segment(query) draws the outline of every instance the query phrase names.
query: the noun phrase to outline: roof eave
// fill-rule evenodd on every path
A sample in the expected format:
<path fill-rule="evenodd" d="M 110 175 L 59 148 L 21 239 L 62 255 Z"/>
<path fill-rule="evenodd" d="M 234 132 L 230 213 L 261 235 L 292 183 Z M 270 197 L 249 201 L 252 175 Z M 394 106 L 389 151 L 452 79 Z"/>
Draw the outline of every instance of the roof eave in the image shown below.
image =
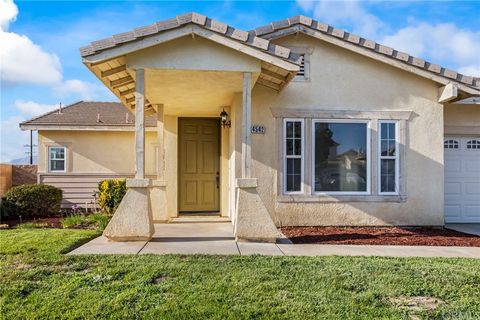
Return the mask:
<path fill-rule="evenodd" d="M 473 85 L 474 81 L 480 82 L 476 78 L 459 74 L 457 72 L 443 68 L 437 65 L 429 63 L 421 59 L 410 56 L 407 54 L 382 45 L 377 44 L 373 41 L 350 34 L 342 30 L 333 28 L 327 25 L 317 23 L 318 30 L 308 25 L 308 21 L 304 21 L 276 29 L 272 27 L 268 30 L 263 29 L 259 36 L 264 37 L 269 40 L 281 38 L 299 32 L 338 46 L 374 59 L 413 73 L 436 82 L 443 85 L 451 83 L 455 83 L 459 90 L 469 95 L 480 95 L 480 87 Z M 460 82 L 456 77 L 461 77 L 472 84 Z M 443 75 L 437 73 L 442 70 L 449 75 Z M 407 63 L 410 59 L 419 65 Z M 429 71 L 420 66 L 428 66 Z M 309 19 L 311 25 L 313 20 Z"/>

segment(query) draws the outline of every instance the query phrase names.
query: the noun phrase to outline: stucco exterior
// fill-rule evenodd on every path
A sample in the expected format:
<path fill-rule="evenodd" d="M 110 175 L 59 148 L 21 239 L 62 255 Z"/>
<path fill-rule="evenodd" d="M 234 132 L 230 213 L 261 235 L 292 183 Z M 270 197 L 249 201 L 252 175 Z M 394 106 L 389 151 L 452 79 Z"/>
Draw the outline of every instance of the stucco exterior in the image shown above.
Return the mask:
<path fill-rule="evenodd" d="M 308 80 L 292 81 L 279 92 L 257 84 L 252 89 L 251 122 L 266 127 L 265 133 L 251 135 L 252 175 L 258 180 L 257 194 L 276 226 L 351 225 L 428 225 L 439 226 L 444 224 L 444 166 L 443 143 L 445 134 L 460 134 L 460 126 L 470 133 L 480 134 L 480 107 L 476 105 L 444 105 L 438 102 L 439 83 L 302 34 L 297 34 L 274 40 L 274 44 L 308 53 Z M 166 213 L 168 219 L 178 216 L 178 118 L 184 116 L 217 117 L 224 107 L 229 113 L 232 127 L 221 129 L 220 212 L 234 221 L 238 198 L 236 180 L 242 177 L 242 110 L 241 75 L 243 71 L 254 73 L 254 83 L 262 67 L 259 61 L 203 39 L 186 37 L 163 45 L 136 52 L 126 58 L 129 68 L 141 67 L 147 69 L 146 92 L 153 98 L 170 94 L 165 105 L 164 130 Z M 330 119 L 336 119 L 340 113 L 351 119 L 361 118 L 368 121 L 371 134 L 370 171 L 371 191 L 369 195 L 353 196 L 313 195 L 310 191 L 311 178 L 305 179 L 304 193 L 292 196 L 283 194 L 282 169 L 282 114 L 305 119 L 306 129 L 311 129 L 311 120 L 319 118 L 318 113 Z M 67 145 L 67 172 L 52 174 L 59 176 L 66 175 L 73 179 L 77 176 L 92 175 L 133 176 L 135 164 L 134 131 L 39 131 L 39 175 L 48 176 L 47 147 L 51 145 Z M 382 119 L 392 119 L 401 121 L 400 191 L 398 196 L 382 196 L 378 194 L 377 169 L 378 150 L 375 146 L 378 123 Z M 145 156 L 146 175 L 153 180 L 157 175 L 158 143 L 155 127 L 146 131 Z M 310 164 L 311 137 L 305 136 L 306 163 Z M 152 210 L 153 220 L 166 221 L 164 215 Z M 305 176 L 311 175 L 311 166 L 305 165 Z M 189 90 L 185 85 L 189 80 L 193 80 L 193 89 Z M 185 69 L 184 73 L 170 69 Z M 199 53 L 194 59 L 191 52 Z"/>

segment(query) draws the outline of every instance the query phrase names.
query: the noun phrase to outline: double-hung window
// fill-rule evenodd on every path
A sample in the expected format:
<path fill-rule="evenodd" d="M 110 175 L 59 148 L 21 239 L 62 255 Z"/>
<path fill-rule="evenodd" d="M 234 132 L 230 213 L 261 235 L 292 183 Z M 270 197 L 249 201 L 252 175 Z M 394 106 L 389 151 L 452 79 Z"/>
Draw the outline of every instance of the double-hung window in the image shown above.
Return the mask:
<path fill-rule="evenodd" d="M 378 164 L 379 172 L 379 194 L 398 194 L 399 186 L 399 161 L 398 154 L 399 156 L 398 147 L 398 126 L 396 121 L 385 121 L 381 120 L 379 123 L 379 166 Z"/>
<path fill-rule="evenodd" d="M 284 119 L 284 174 L 284 193 L 300 193 L 303 189 L 303 165 L 304 143 L 304 123 L 303 119 Z"/>
<path fill-rule="evenodd" d="M 56 147 L 49 147 L 48 149 L 48 153 L 49 171 L 52 172 L 65 172 L 66 170 L 66 148 L 64 147 L 60 147 L 54 146 Z"/>
<path fill-rule="evenodd" d="M 320 193 L 337 194 L 367 194 L 370 192 L 369 163 L 370 159 L 369 152 L 370 148 L 369 137 L 369 129 L 367 121 L 338 120 L 313 120 L 313 192 L 318 194 Z"/>

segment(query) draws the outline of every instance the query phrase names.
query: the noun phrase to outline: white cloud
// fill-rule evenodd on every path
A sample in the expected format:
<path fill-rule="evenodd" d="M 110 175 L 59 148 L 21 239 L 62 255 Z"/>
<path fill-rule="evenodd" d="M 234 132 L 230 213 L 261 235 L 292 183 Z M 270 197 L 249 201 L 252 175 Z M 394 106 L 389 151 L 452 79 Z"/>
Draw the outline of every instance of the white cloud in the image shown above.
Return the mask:
<path fill-rule="evenodd" d="M 384 37 L 382 41 L 384 44 L 420 57 L 428 57 L 434 62 L 440 63 L 444 62 L 449 64 L 460 72 L 472 75 L 480 76 L 480 31 L 476 32 L 458 28 L 454 23 L 431 24 L 423 22 L 416 25 L 406 27 L 399 30 L 393 34 Z"/>
<path fill-rule="evenodd" d="M 38 103 L 31 101 L 26 101 L 19 99 L 20 100 L 16 100 L 14 104 L 16 109 L 20 111 L 21 113 L 27 117 L 35 117 L 53 110 L 59 107 L 57 105 L 43 104 Z"/>
<path fill-rule="evenodd" d="M 26 83 L 37 84 L 52 84 L 61 81 L 61 66 L 57 56 L 43 51 L 41 47 L 35 44 L 27 37 L 13 33 L 0 31 L 0 57 L 1 61 L 0 72 L 1 79 L 7 83 L 14 84 L 22 84 Z"/>
<path fill-rule="evenodd" d="M 316 2 L 310 1 L 297 1 L 297 4 L 301 7 L 303 11 L 313 15 L 317 19 L 322 22 L 338 26 L 349 26 L 348 30 L 352 32 L 368 38 L 376 39 L 380 30 L 382 30 L 387 26 L 378 17 L 370 13 L 362 7 L 358 1 L 320 1 Z"/>
<path fill-rule="evenodd" d="M 18 126 L 20 122 L 26 120 L 21 116 L 12 116 L 6 119 L 2 119 L 1 123 L 0 134 L 0 141 L 1 149 L 0 162 L 7 162 L 13 159 L 25 157 L 25 150 L 23 146 L 29 142 L 29 132 L 21 131 Z"/>
<path fill-rule="evenodd" d="M 107 96 L 111 95 L 105 87 L 98 84 L 93 83 L 84 81 L 77 79 L 71 79 L 63 82 L 54 87 L 54 90 L 57 95 L 62 98 L 66 98 L 70 96 L 80 97 L 80 99 L 85 100 L 94 100 L 100 97 Z"/>
<path fill-rule="evenodd" d="M 18 13 L 18 9 L 17 7 L 13 2 L 13 0 L 0 0 L 0 29 L 3 30 L 8 30 L 9 24 L 15 20 Z"/>
<path fill-rule="evenodd" d="M 55 54 L 47 53 L 39 46 L 33 43 L 27 36 L 21 35 L 8 31 L 9 24 L 15 20 L 18 13 L 18 9 L 12 0 L 0 0 L 0 65 L 0 77 L 2 81 L 7 84 L 20 84 L 24 83 L 41 84 L 50 84 L 60 82 L 62 77 L 60 61 Z"/>

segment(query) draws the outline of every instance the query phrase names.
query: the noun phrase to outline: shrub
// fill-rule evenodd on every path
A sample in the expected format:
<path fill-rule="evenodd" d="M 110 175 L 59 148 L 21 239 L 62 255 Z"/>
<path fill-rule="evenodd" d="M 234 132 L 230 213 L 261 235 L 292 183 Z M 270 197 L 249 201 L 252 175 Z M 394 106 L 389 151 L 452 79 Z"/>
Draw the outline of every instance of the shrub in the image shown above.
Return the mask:
<path fill-rule="evenodd" d="M 119 205 L 125 194 L 127 189 L 126 186 L 126 179 L 108 179 L 100 182 L 98 187 L 99 193 L 98 203 L 105 214 L 112 215 Z"/>
<path fill-rule="evenodd" d="M 61 189 L 48 185 L 37 185 L 22 185 L 13 187 L 5 193 L 2 199 L 1 208 L 2 216 L 11 216 L 34 217 L 55 215 L 59 213 L 63 194 Z"/>
<path fill-rule="evenodd" d="M 98 213 L 94 214 L 87 215 L 81 214 L 73 214 L 63 219 L 62 224 L 64 228 L 73 228 L 90 229 L 94 229 L 98 230 L 103 231 L 107 225 L 110 219 L 110 217 L 104 214 Z"/>

